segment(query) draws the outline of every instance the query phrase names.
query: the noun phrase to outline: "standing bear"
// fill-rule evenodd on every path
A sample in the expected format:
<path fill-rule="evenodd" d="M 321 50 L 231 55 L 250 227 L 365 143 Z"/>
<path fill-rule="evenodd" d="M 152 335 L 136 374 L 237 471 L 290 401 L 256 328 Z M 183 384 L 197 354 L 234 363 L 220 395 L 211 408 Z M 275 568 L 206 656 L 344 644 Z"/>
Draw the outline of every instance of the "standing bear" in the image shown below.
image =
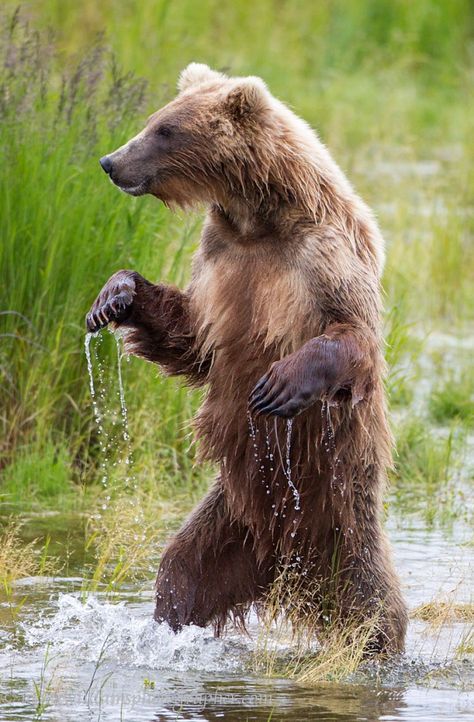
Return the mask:
<path fill-rule="evenodd" d="M 384 401 L 380 277 L 384 258 L 383 241 L 374 218 L 311 128 L 270 93 L 262 80 L 256 77 L 232 78 L 193 62 L 180 75 L 178 97 L 150 117 L 144 129 L 121 148 L 99 160 L 103 169 L 120 189 L 132 195 L 152 194 L 171 207 L 206 203 L 207 213 L 188 288 L 183 291 L 168 285 L 150 283 L 137 272 L 120 270 L 107 281 L 86 319 L 91 333 L 109 324 L 122 331 L 126 351 L 160 365 L 167 374 L 183 375 L 192 386 L 206 386 L 204 401 L 195 421 L 202 457 L 218 464 L 218 479 L 166 548 L 157 576 L 155 620 L 167 622 L 175 631 L 188 624 L 213 624 L 219 633 L 229 616 L 241 622 L 254 602 L 264 606 L 275 579 L 288 569 L 280 609 L 315 630 L 334 623 L 349 630 L 373 620 L 367 652 L 403 650 L 407 616 L 382 523 L 382 495 L 391 458 L 391 440 Z"/>

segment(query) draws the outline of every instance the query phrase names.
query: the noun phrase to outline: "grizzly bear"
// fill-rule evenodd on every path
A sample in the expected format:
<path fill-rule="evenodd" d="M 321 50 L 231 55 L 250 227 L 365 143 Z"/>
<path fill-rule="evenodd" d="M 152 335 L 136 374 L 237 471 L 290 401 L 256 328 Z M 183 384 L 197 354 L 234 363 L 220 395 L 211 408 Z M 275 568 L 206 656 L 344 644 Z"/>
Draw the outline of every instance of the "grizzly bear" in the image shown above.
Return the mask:
<path fill-rule="evenodd" d="M 151 283 L 136 272 L 120 270 L 107 281 L 86 319 L 90 333 L 108 325 L 120 328 L 127 351 L 161 366 L 165 373 L 184 376 L 190 385 L 207 387 L 195 424 L 202 457 L 218 464 L 219 474 L 209 491 L 165 549 L 157 576 L 155 619 L 179 630 L 183 625 L 212 623 L 219 634 L 228 619 L 243 623 L 249 606 L 264 607 L 277 576 L 289 569 L 279 612 L 295 612 L 301 623 L 323 631 L 328 622 L 353 627 L 374 619 L 367 652 L 402 651 L 408 617 L 382 525 L 382 494 L 391 457 L 391 439 L 384 400 L 380 276 L 384 258 L 383 241 L 374 218 L 311 128 L 270 93 L 258 77 L 232 78 L 194 62 L 181 73 L 177 98 L 151 116 L 141 133 L 99 162 L 114 184 L 131 195 L 152 194 L 172 208 L 206 203 L 206 218 L 189 285 L 184 291 L 168 285 Z"/>

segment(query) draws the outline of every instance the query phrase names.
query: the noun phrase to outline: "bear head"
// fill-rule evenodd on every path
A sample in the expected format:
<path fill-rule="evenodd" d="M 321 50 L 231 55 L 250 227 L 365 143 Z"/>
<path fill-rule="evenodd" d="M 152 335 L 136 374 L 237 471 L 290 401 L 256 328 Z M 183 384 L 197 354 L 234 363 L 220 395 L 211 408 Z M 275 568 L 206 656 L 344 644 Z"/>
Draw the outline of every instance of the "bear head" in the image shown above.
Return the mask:
<path fill-rule="evenodd" d="M 150 116 L 143 130 L 121 147 L 100 160 L 101 166 L 119 188 L 132 195 L 152 194 L 169 205 L 186 206 L 196 202 L 225 202 L 226 194 L 246 194 L 252 185 L 254 191 L 265 171 L 264 149 L 268 147 L 268 141 L 276 131 L 274 114 L 271 110 L 273 99 L 262 80 L 256 77 L 231 78 L 202 64 L 192 63 L 180 74 L 178 86 L 179 93 L 174 100 Z"/>

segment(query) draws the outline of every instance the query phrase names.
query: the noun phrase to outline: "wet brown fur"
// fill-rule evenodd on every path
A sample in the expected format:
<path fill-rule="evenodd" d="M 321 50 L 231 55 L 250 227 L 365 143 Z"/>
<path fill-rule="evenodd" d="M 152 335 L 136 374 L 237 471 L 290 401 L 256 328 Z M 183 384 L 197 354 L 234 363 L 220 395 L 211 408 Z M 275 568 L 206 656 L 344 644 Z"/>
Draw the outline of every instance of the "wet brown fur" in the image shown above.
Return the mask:
<path fill-rule="evenodd" d="M 168 286 L 151 284 L 133 273 L 134 297 L 129 316 L 121 323 L 128 350 L 162 366 L 167 373 L 184 375 L 192 385 L 206 385 L 206 394 L 195 423 L 202 456 L 218 464 L 219 478 L 165 550 L 157 578 L 155 618 L 178 628 L 185 623 L 214 624 L 219 632 L 230 615 L 242 621 L 251 603 L 264 599 L 276 574 L 285 565 L 297 570 L 310 606 L 311 627 L 324 616 L 345 624 L 379 615 L 373 650 L 402 650 L 407 616 L 382 525 L 382 495 L 391 458 L 391 439 L 385 411 L 380 322 L 380 235 L 374 220 L 316 137 L 255 79 L 231 80 L 196 65 L 184 72 L 179 98 L 150 119 L 151 127 L 164 122 L 179 123 L 201 139 L 198 144 L 187 135 L 163 161 L 163 171 L 147 190 L 170 203 L 209 202 L 209 208 L 189 287 L 183 292 Z M 294 418 L 290 450 L 291 476 L 302 498 L 299 510 L 287 479 L 286 458 L 287 420 L 274 416 L 248 415 L 248 400 L 253 388 L 272 365 L 274 382 L 283 386 L 288 399 L 307 399 L 317 388 L 317 398 Z M 280 599 L 283 607 L 295 606 L 290 592 Z M 128 168 L 128 148 L 117 158 Z"/>

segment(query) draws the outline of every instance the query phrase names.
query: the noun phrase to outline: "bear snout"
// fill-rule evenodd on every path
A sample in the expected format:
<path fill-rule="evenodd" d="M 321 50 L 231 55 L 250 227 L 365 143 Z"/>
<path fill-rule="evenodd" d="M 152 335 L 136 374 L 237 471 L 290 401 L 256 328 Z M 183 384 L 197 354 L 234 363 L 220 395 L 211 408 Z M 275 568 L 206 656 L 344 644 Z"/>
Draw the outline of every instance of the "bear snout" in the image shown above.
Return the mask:
<path fill-rule="evenodd" d="M 110 175 L 112 170 L 113 164 L 111 159 L 110 156 L 102 156 L 104 157 L 100 158 L 99 162 L 103 170 L 109 175 Z"/>

